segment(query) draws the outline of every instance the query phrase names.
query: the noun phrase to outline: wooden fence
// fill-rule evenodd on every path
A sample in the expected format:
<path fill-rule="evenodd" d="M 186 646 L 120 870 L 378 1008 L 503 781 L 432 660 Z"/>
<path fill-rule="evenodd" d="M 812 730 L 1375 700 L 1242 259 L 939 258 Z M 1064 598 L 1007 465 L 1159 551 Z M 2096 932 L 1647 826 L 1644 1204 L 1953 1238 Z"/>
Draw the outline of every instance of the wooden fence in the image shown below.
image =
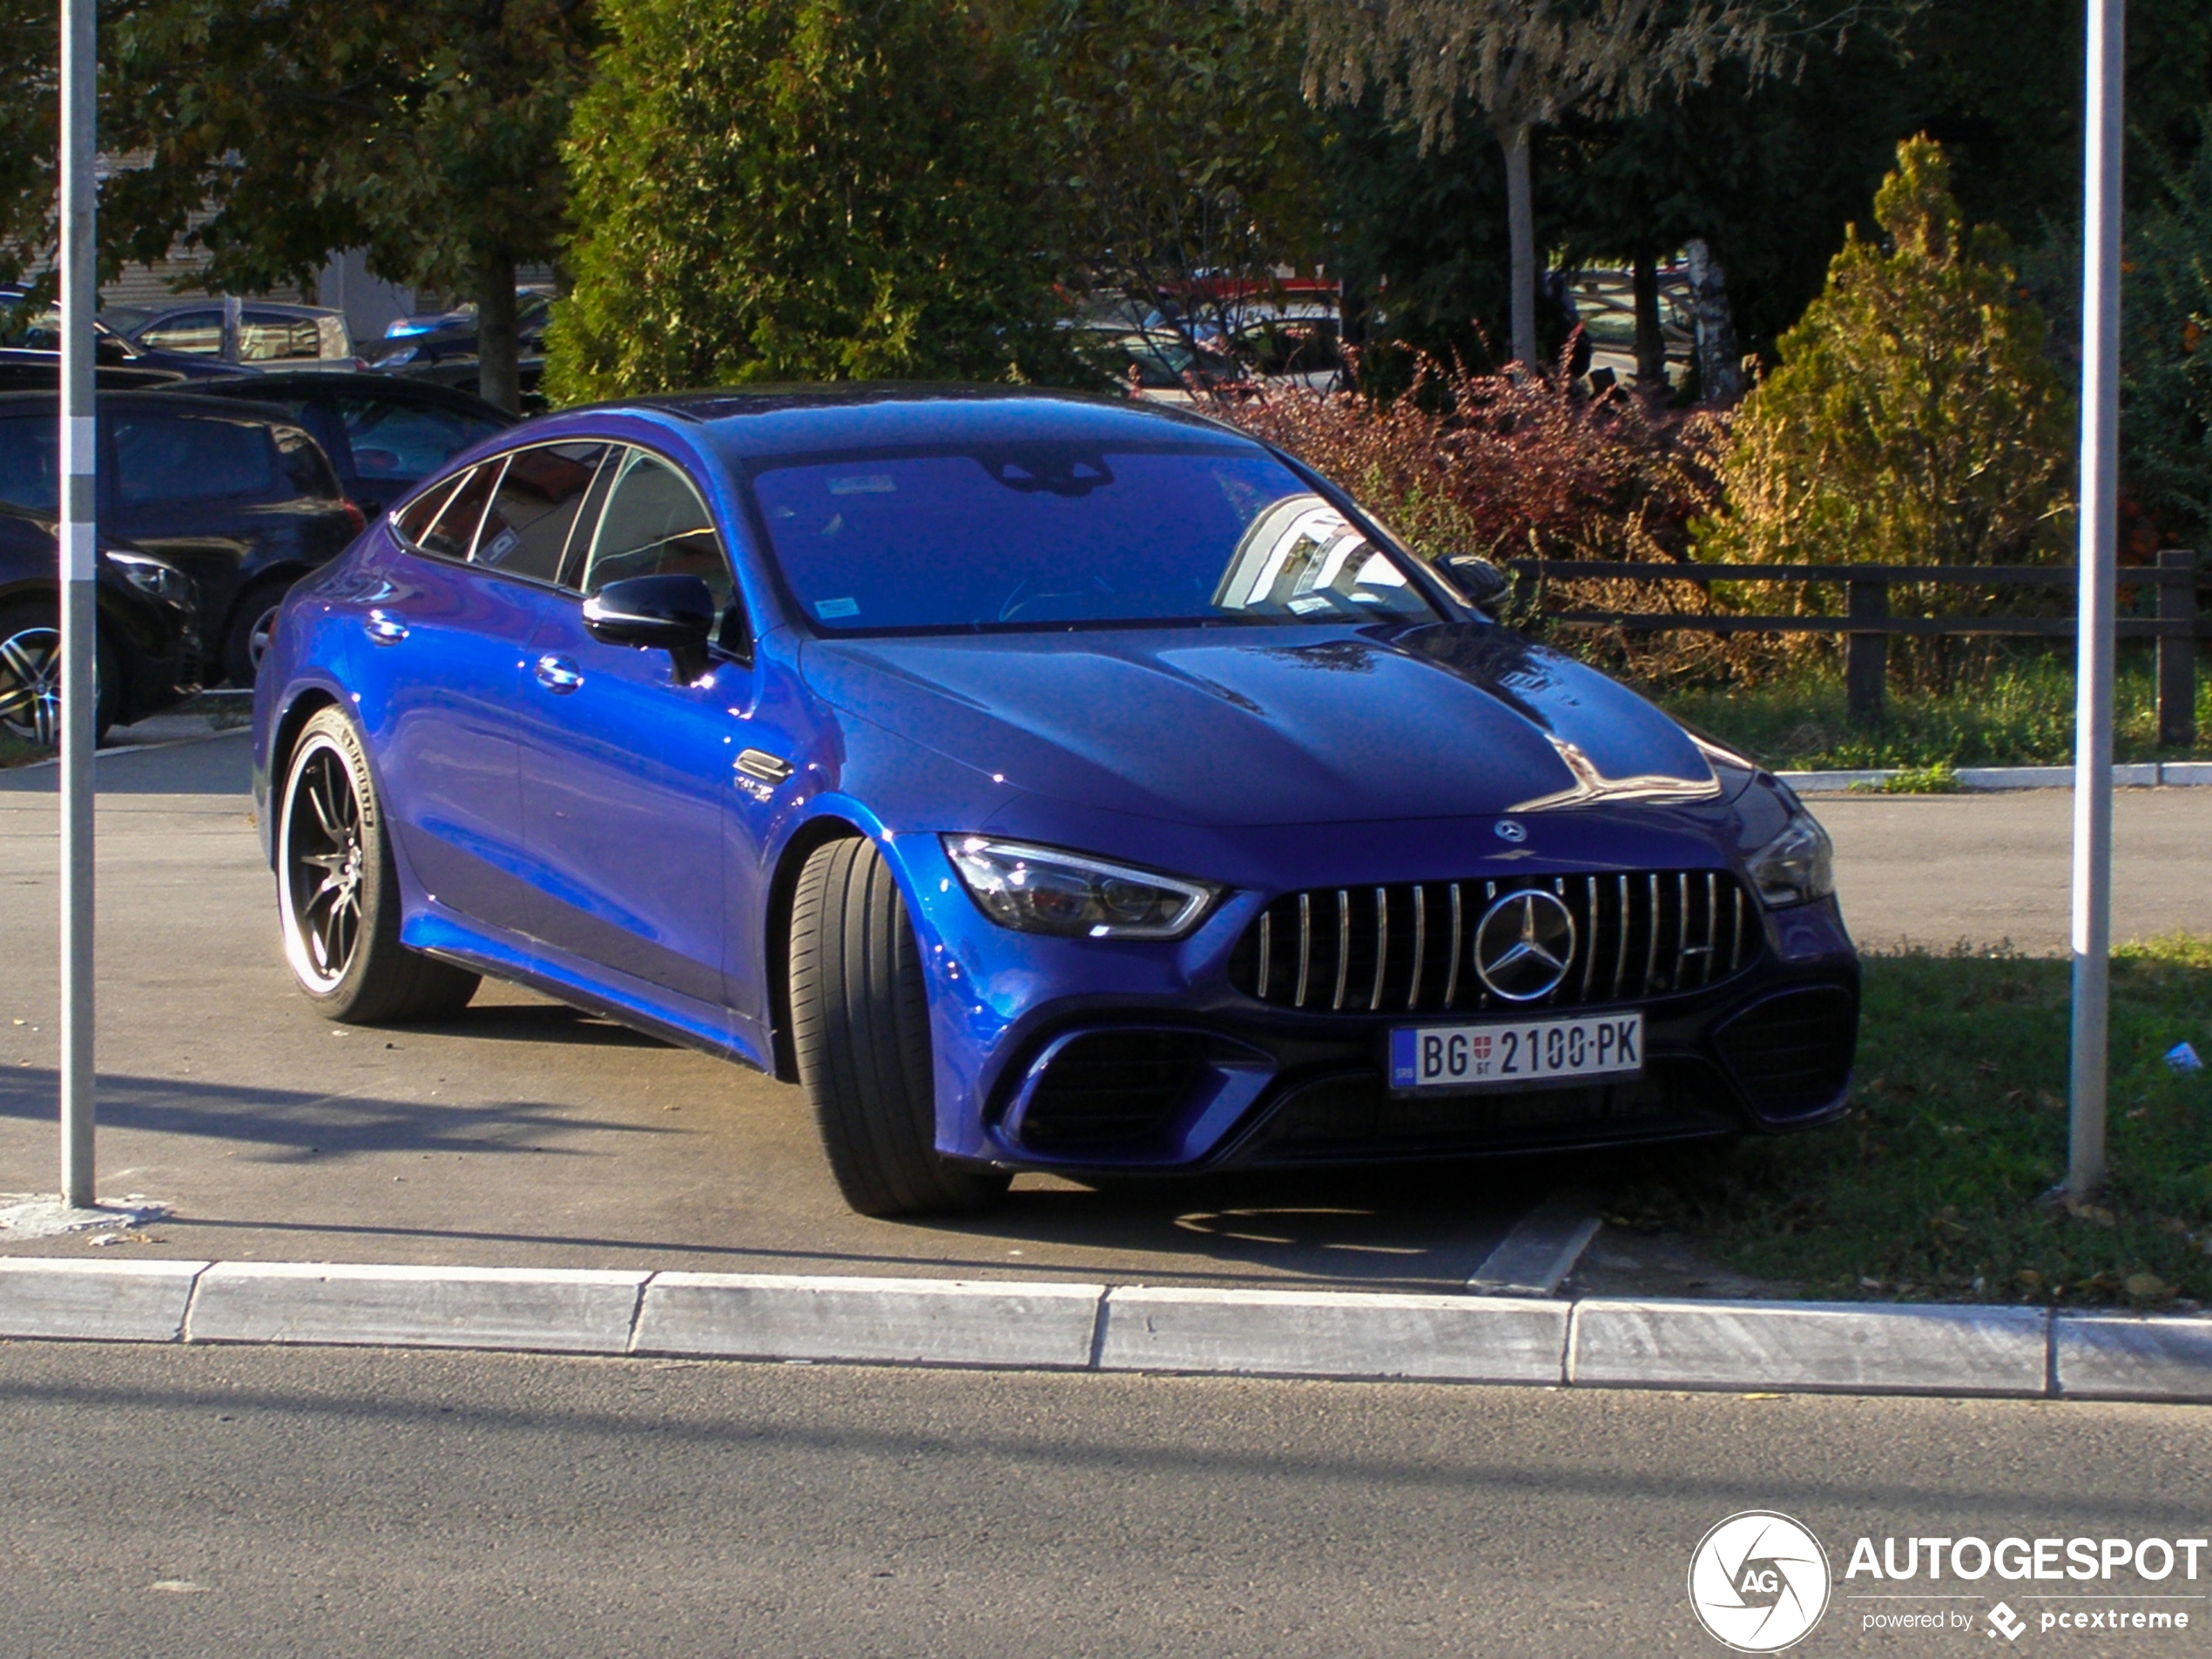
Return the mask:
<path fill-rule="evenodd" d="M 1845 588 L 1844 614 L 1838 616 L 1771 616 L 1576 610 L 1537 611 L 1550 623 L 1611 627 L 1635 632 L 1686 631 L 1720 633 L 1826 633 L 1844 635 L 1847 702 L 1853 720 L 1878 719 L 1885 698 L 1888 642 L 1891 637 L 2001 636 L 2067 637 L 2076 633 L 2074 617 L 1892 616 L 1889 594 L 1892 586 L 2040 587 L 2075 591 L 2079 576 L 2074 567 L 1998 566 L 1738 565 L 1528 559 L 1504 562 L 1521 583 L 1597 579 L 1649 583 L 1782 582 L 1837 583 Z M 2161 552 L 2156 565 L 2121 567 L 2120 584 L 2155 591 L 2153 615 L 2120 617 L 2115 628 L 2121 639 L 2152 638 L 2157 641 L 2158 727 L 2161 745 L 2185 745 L 2194 742 L 2197 642 L 2212 639 L 2212 618 L 2199 615 L 2197 556 L 2193 550 Z"/>

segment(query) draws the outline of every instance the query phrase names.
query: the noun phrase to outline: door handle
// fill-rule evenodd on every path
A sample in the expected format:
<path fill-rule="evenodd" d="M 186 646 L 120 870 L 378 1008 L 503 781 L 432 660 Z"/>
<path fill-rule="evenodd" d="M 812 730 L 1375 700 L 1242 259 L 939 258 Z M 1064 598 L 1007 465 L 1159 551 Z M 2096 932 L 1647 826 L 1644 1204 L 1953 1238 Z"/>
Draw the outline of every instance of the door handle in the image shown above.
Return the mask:
<path fill-rule="evenodd" d="M 583 676 L 571 659 L 554 653 L 539 657 L 535 667 L 536 677 L 540 684 L 556 694 L 566 695 L 577 690 L 583 684 Z"/>
<path fill-rule="evenodd" d="M 403 618 L 393 613 L 381 610 L 371 610 L 362 623 L 363 629 L 372 642 L 381 646 L 395 644 L 408 637 L 409 629 Z"/>

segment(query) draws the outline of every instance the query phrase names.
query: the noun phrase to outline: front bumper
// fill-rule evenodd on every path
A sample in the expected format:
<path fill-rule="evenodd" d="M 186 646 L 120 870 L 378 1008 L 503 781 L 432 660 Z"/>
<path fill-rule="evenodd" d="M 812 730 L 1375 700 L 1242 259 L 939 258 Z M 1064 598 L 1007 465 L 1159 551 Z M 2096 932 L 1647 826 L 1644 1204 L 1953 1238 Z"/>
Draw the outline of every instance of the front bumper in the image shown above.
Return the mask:
<path fill-rule="evenodd" d="M 1189 939 L 1171 947 L 1037 938 L 1010 934 L 983 920 L 930 846 L 902 846 L 932 975 L 940 1151 L 965 1161 L 1065 1173 L 1169 1172 L 1341 1163 L 1629 1144 L 1803 1127 L 1838 1115 L 1847 1093 L 1859 1009 L 1858 961 L 1832 900 L 1760 916 L 1761 949 L 1742 971 L 1711 987 L 1627 1001 L 1528 1010 L 1537 1015 L 1640 1008 L 1646 1017 L 1646 1066 L 1636 1081 L 1455 1093 L 1393 1091 L 1386 1050 L 1393 1027 L 1514 1018 L 1507 1013 L 1312 1013 L 1267 1005 L 1232 988 L 1228 964 L 1262 905 L 1257 895 L 1236 895 Z"/>

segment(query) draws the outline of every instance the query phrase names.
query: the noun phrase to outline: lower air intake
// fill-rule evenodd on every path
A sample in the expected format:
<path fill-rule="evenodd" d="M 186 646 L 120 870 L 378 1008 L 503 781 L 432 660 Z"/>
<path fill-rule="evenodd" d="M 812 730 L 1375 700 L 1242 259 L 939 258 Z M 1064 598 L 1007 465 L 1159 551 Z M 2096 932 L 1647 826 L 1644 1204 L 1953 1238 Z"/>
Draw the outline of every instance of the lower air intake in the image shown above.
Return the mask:
<path fill-rule="evenodd" d="M 1848 1084 L 1856 1044 L 1858 1006 L 1850 992 L 1826 988 L 1784 993 L 1756 1004 L 1719 1029 L 1717 1044 L 1754 1109 L 1764 1118 L 1788 1118 L 1816 1111 L 1837 1100 Z"/>

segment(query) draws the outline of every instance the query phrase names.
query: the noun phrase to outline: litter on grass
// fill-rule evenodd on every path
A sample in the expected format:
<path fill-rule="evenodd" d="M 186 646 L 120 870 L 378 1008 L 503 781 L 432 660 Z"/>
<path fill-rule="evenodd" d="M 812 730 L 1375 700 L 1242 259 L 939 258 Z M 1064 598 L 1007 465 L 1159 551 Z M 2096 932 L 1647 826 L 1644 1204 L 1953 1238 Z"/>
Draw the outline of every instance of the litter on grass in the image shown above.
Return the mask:
<path fill-rule="evenodd" d="M 2191 1043 L 2184 1041 L 2168 1051 L 2163 1057 L 2169 1069 L 2178 1074 L 2194 1073 L 2203 1069 L 2204 1062 Z"/>

